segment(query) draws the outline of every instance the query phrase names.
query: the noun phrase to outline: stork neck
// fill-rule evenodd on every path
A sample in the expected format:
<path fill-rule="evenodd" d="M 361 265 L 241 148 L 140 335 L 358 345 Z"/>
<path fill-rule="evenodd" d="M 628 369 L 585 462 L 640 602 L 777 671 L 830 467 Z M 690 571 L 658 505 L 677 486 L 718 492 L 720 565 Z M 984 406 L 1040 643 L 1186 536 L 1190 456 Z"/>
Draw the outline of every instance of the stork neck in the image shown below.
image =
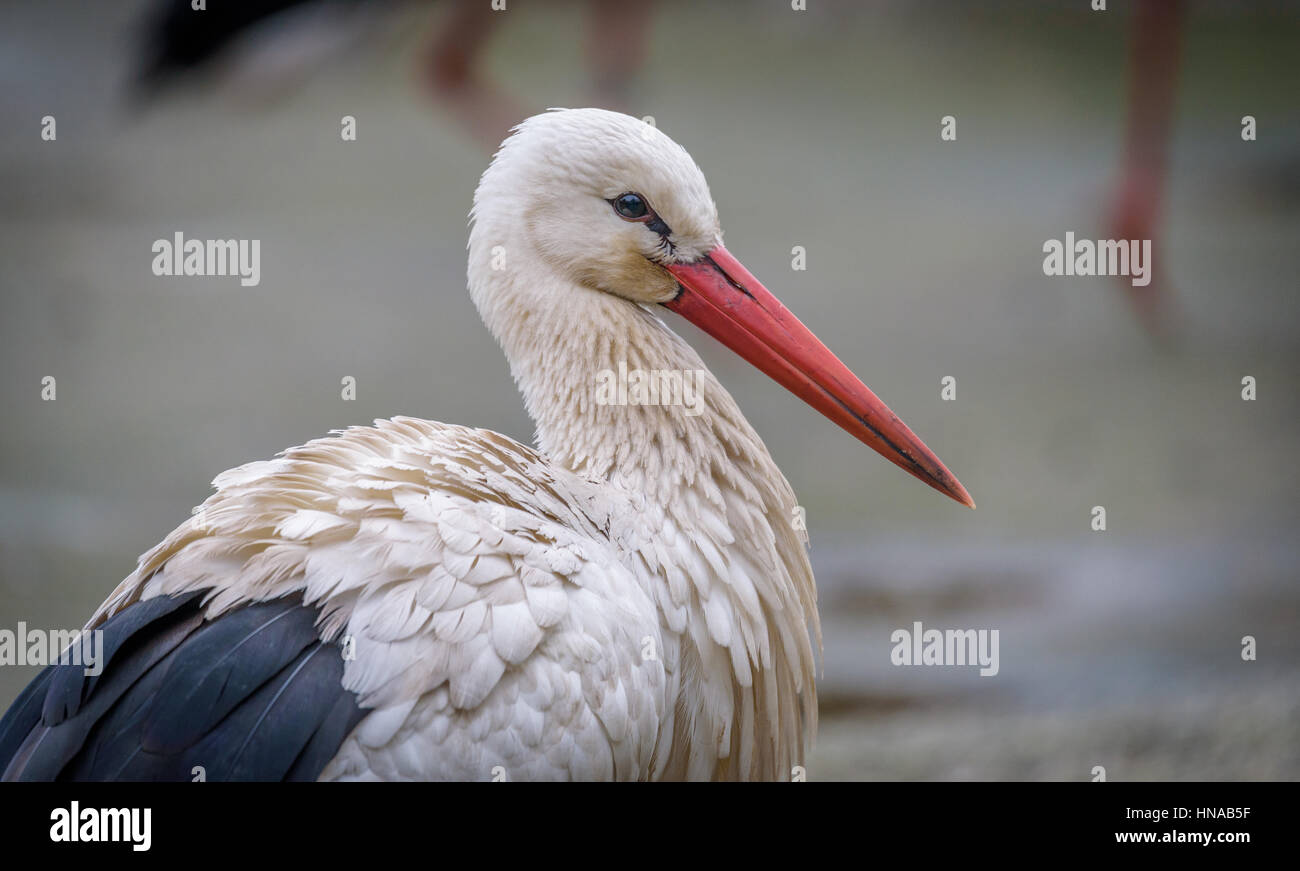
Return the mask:
<path fill-rule="evenodd" d="M 680 647 L 681 680 L 699 690 L 684 696 L 700 703 L 676 728 L 701 730 L 685 747 L 719 742 L 717 764 L 765 777 L 788 776 L 790 760 L 798 760 L 805 732 L 815 728 L 814 655 L 809 630 L 819 642 L 814 586 L 801 532 L 791 522 L 796 503 L 790 487 L 734 401 L 693 350 L 650 310 L 613 296 L 552 278 L 549 286 L 531 270 L 528 284 L 518 285 L 506 274 L 476 284 L 471 268 L 471 290 L 487 325 L 502 344 L 537 430 L 538 445 L 549 461 L 586 477 L 601 480 L 632 503 L 620 511 L 616 495 L 608 505 L 610 537 L 658 607 L 666 630 Z M 690 379 L 690 391 L 651 398 L 632 389 L 633 372 L 645 377 Z M 682 762 L 674 749 L 664 770 L 698 775 L 699 759 Z M 761 751 L 749 758 L 746 734 Z M 719 723 L 732 723 L 732 730 L 716 733 Z"/>
<path fill-rule="evenodd" d="M 552 461 L 584 476 L 601 479 L 667 506 L 680 486 L 695 483 L 701 474 L 708 476 L 741 444 L 758 474 L 780 476 L 758 437 L 740 413 L 733 400 L 692 349 L 649 310 L 625 300 L 585 288 L 571 286 L 556 298 L 582 302 L 578 315 L 560 305 L 528 314 L 530 336 L 502 337 L 512 370 L 537 429 L 538 448 Z"/>

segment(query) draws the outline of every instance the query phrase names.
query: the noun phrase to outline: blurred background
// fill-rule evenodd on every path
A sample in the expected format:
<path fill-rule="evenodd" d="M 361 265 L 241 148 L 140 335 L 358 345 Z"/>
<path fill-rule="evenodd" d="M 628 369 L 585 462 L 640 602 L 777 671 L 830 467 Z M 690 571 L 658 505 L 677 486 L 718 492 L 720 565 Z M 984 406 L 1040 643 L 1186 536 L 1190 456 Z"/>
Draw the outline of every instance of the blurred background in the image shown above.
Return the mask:
<path fill-rule="evenodd" d="M 809 762 L 811 779 L 1089 779 L 1103 765 L 1108 779 L 1294 779 L 1300 776 L 1300 600 L 1296 508 L 1300 361 L 1296 247 L 1300 234 L 1300 4 L 1115 2 L 1094 13 L 1087 2 L 806 2 L 575 2 L 400 2 L 208 3 L 211 23 L 194 32 L 167 2 L 0 3 L 0 265 L 0 627 L 77 628 L 144 552 L 204 500 L 216 473 L 345 426 L 403 414 L 487 427 L 528 442 L 532 431 L 503 359 L 465 293 L 466 218 L 477 179 L 509 124 L 550 106 L 602 105 L 649 117 L 691 152 L 708 176 L 732 250 L 894 408 L 967 485 L 980 509 L 966 512 L 891 467 L 721 347 L 669 314 L 743 406 L 806 507 L 826 631 L 821 735 Z M 1044 276 L 1042 244 L 1069 231 L 1081 238 L 1154 238 L 1157 278 L 1144 293 L 1117 279 Z M 154 277 L 151 244 L 180 230 L 188 238 L 260 238 L 262 282 Z M 890 633 L 918 619 L 928 628 L 998 628 L 1001 670 L 892 667 Z M 38 669 L 0 668 L 0 705 L 6 706 Z M 287 6 L 278 18 L 241 31 L 239 10 Z M 57 401 L 41 401 L 42 377 L 57 378 Z M 956 141 L 940 140 L 940 118 L 956 118 Z M 1257 639 L 1258 660 L 1242 661 L 1244 635 Z M 1245 114 L 1257 118 L 1257 141 L 1242 141 Z M 1107 530 L 1092 530 L 1092 506 L 1106 507 Z M 943 377 L 956 377 L 956 401 L 940 399 Z M 345 375 L 357 378 L 356 401 L 339 396 Z M 1243 377 L 1256 378 L 1257 400 L 1242 401 Z M 807 249 L 807 269 L 790 268 L 795 245 Z M 356 141 L 339 136 L 346 115 L 356 117 Z M 41 139 L 45 115 L 56 118 L 57 139 Z"/>

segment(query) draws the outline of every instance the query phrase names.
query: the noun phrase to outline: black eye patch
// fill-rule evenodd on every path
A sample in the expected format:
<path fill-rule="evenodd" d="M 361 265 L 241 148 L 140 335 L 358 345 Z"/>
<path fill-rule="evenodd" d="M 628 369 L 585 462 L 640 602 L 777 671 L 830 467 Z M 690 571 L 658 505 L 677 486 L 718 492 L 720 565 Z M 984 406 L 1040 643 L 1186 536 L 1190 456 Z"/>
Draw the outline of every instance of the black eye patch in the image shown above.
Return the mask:
<path fill-rule="evenodd" d="M 671 231 L 664 221 L 655 214 L 650 221 L 646 224 L 647 228 L 661 236 L 668 237 L 671 233 Z"/>

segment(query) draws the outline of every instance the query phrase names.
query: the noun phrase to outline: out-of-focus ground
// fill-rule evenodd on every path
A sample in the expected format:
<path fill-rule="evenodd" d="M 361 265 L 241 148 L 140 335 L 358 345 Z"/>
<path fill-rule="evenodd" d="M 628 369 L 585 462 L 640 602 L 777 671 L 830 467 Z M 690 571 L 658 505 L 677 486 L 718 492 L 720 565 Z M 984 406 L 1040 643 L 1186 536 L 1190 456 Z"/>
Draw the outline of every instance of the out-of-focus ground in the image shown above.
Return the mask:
<path fill-rule="evenodd" d="M 686 146 L 708 174 L 731 249 L 899 413 L 963 480 L 981 507 L 966 512 L 894 469 L 689 327 L 680 325 L 732 390 L 795 487 L 808 514 L 826 631 L 821 734 L 809 764 L 811 778 L 1089 779 L 1100 764 L 1110 779 L 1293 779 L 1300 776 L 1300 603 L 1296 514 L 1300 357 L 1295 241 L 1300 237 L 1300 14 L 1294 4 L 1192 4 L 1179 89 L 1163 253 L 1181 310 L 1180 340 L 1156 347 L 1141 332 L 1109 279 L 1043 277 L 1041 245 L 1048 238 L 1104 235 L 1103 202 L 1117 171 L 1125 112 L 1126 12 L 1031 4 L 815 4 L 804 14 L 781 4 L 661 4 L 633 106 Z M 372 43 L 287 95 L 198 91 L 133 114 L 122 105 L 127 43 L 140 4 L 8 4 L 0 32 L 0 287 L 0 627 L 77 627 L 146 550 L 204 499 L 217 472 L 344 426 L 402 413 L 489 427 L 527 441 L 532 431 L 499 354 L 464 290 L 465 214 L 488 155 L 415 85 L 414 59 L 440 10 L 414 7 Z M 537 107 L 586 104 L 581 5 L 513 3 L 486 61 L 498 82 Z M 188 237 L 262 239 L 262 285 L 153 277 L 151 243 L 180 230 Z M 1001 672 L 891 666 L 889 633 L 920 619 L 927 628 L 998 628 Z M 0 668 L 0 704 L 7 704 L 36 669 Z M 1259 141 L 1240 140 L 1240 116 L 1258 117 Z M 940 142 L 939 118 L 957 116 L 958 141 Z M 340 116 L 357 116 L 358 141 L 340 141 Z M 58 141 L 40 141 L 40 117 L 57 116 Z M 40 401 L 42 376 L 58 377 L 58 401 Z M 790 270 L 791 246 L 807 246 L 808 270 Z M 340 400 L 342 376 L 357 377 L 357 401 Z M 1242 636 L 1256 636 L 1258 661 L 1240 659 Z M 957 377 L 957 401 L 939 399 L 944 375 Z M 1093 505 L 1108 509 L 1106 532 L 1090 529 Z M 1239 398 L 1244 375 L 1258 379 L 1257 401 Z"/>

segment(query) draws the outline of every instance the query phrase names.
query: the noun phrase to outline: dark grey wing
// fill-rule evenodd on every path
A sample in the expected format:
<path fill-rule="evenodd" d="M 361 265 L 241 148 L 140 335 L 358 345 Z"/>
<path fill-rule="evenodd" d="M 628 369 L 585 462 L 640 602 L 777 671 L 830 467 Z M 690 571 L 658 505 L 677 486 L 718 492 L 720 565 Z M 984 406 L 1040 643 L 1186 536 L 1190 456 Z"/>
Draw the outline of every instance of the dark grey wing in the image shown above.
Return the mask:
<path fill-rule="evenodd" d="M 219 0 L 198 13 L 192 7 L 192 0 L 155 0 L 142 25 L 140 62 L 136 75 L 137 88 L 147 90 L 188 73 L 200 71 L 237 46 L 250 40 L 266 41 L 294 29 L 293 13 L 314 8 L 323 14 L 332 12 L 342 15 L 376 5 L 373 0 Z"/>
<path fill-rule="evenodd" d="M 4 780 L 193 780 L 198 766 L 207 780 L 315 780 L 364 713 L 353 694 L 342 687 L 343 663 L 340 645 L 320 641 L 315 628 L 318 610 L 304 605 L 298 595 L 238 607 L 209 622 L 203 619 L 200 592 L 174 597 L 158 597 L 131 605 L 103 623 L 102 673 L 89 677 L 83 664 L 50 665 L 23 691 L 0 723 L 0 768 Z"/>
<path fill-rule="evenodd" d="M 145 27 L 143 52 L 144 60 L 139 76 L 142 83 L 149 84 L 175 74 L 200 67 L 271 17 L 308 2 L 303 0 L 228 0 L 212 4 L 212 8 L 197 12 L 192 8 L 191 0 L 158 0 L 150 11 Z"/>

